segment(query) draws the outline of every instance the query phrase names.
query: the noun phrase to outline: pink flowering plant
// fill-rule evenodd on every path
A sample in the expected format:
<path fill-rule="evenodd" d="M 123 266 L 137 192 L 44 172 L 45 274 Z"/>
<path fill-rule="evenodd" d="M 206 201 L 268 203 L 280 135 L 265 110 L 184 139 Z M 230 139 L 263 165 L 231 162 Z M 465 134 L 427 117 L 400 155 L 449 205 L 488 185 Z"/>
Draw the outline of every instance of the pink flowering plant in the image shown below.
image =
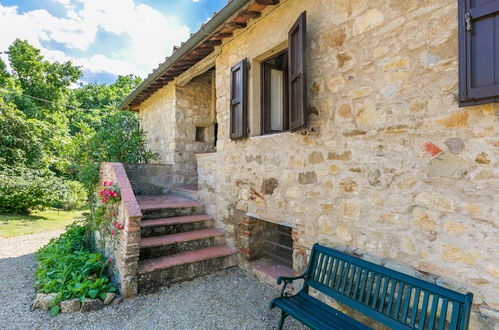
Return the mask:
<path fill-rule="evenodd" d="M 121 197 L 118 184 L 111 181 L 104 181 L 102 185 L 103 188 L 97 193 L 98 198 L 100 202 L 96 208 L 92 215 L 92 221 L 93 229 L 99 233 L 100 239 L 101 250 L 106 250 L 105 247 L 107 245 L 108 251 L 116 248 L 117 240 L 121 230 L 123 230 L 124 226 L 120 221 L 118 214 L 119 204 Z M 113 262 L 111 258 L 109 262 Z"/>
<path fill-rule="evenodd" d="M 101 200 L 102 203 L 116 203 L 120 201 L 121 199 L 118 185 L 116 183 L 104 181 L 103 184 L 104 189 L 99 192 L 99 196 Z"/>

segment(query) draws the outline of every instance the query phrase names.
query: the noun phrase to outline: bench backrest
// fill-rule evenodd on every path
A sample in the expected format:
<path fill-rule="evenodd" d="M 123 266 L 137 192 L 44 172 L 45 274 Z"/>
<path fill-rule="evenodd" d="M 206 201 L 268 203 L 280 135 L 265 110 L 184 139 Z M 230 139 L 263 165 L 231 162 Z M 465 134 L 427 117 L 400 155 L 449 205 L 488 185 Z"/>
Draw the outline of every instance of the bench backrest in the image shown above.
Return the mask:
<path fill-rule="evenodd" d="M 308 267 L 305 287 L 311 287 L 341 302 L 386 325 L 396 329 L 467 329 L 473 295 L 469 293 L 465 295 L 378 265 L 320 245 L 315 243 L 312 250 Z"/>

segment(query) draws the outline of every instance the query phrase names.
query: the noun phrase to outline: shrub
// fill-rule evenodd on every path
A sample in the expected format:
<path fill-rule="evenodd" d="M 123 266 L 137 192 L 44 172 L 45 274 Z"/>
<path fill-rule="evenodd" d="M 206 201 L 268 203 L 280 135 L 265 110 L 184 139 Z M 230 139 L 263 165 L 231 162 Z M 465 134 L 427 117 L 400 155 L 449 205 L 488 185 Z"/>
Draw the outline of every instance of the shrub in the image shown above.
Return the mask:
<path fill-rule="evenodd" d="M 52 172 L 45 170 L 30 169 L 20 166 L 16 167 L 6 167 L 0 168 L 0 213 L 14 213 L 27 214 L 36 209 L 44 209 L 48 207 L 57 207 L 67 209 L 81 208 L 85 203 L 85 193 L 82 187 L 78 182 L 65 180 L 55 176 Z"/>
<path fill-rule="evenodd" d="M 60 208 L 67 210 L 81 209 L 85 205 L 87 197 L 87 193 L 84 187 L 80 182 L 76 181 L 66 180 L 68 181 L 61 181 L 60 185 L 56 191 L 56 195 L 57 199 L 55 203 L 50 206 Z"/>
<path fill-rule="evenodd" d="M 36 279 L 35 286 L 39 292 L 46 293 L 58 293 L 57 297 L 52 303 L 51 315 L 56 315 L 59 311 L 58 303 L 63 300 L 79 298 L 82 303 L 85 298 L 99 298 L 104 300 L 107 293 L 116 291 L 116 289 L 110 282 L 108 275 L 109 260 L 105 260 L 103 255 L 99 253 L 93 253 L 89 250 L 86 237 L 87 228 L 84 226 L 73 224 L 68 226 L 66 232 L 56 239 L 52 239 L 48 244 L 40 249 L 37 253 L 37 258 L 39 266 L 35 274 Z"/>
<path fill-rule="evenodd" d="M 47 171 L 41 170 L 36 170 L 19 167 L 17 168 L 5 168 L 0 171 L 0 212 L 7 213 L 17 213 L 26 214 L 35 209 L 43 209 L 52 205 L 56 201 L 54 193 L 54 188 L 59 180 Z"/>

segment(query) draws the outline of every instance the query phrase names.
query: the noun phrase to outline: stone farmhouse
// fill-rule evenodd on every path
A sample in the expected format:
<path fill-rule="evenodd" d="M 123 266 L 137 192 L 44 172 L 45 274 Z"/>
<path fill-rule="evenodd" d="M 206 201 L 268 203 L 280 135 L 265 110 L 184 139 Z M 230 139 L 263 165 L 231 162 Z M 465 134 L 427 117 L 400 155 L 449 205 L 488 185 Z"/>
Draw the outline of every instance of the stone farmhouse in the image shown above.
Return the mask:
<path fill-rule="evenodd" d="M 269 280 L 278 273 L 303 272 L 312 244 L 318 243 L 461 292 L 474 293 L 471 329 L 491 329 L 498 326 L 499 304 L 499 123 L 499 0 L 232 0 L 168 57 L 119 105 L 122 110 L 137 111 L 151 148 L 160 155 L 155 164 L 131 165 L 103 164 L 103 175 L 122 182 L 124 216 L 129 218 L 118 265 L 119 279 L 127 296 L 153 286 L 236 264 Z M 189 229 L 169 238 L 175 231 L 150 233 L 160 224 L 186 225 Z M 152 214 L 169 205 L 183 210 L 166 214 L 174 220 L 154 220 Z M 172 259 L 178 251 L 167 248 L 173 243 L 189 251 L 188 258 Z M 213 221 L 205 228 L 196 222 Z M 180 214 L 191 218 L 178 220 Z"/>

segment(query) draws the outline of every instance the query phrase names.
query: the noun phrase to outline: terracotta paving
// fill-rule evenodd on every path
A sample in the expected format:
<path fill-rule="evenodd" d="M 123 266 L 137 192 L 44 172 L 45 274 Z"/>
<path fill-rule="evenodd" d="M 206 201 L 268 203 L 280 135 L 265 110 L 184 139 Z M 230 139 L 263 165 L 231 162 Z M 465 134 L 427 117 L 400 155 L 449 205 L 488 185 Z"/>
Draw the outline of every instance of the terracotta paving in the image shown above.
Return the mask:
<path fill-rule="evenodd" d="M 142 196 L 137 196 L 136 198 L 139 206 L 141 210 L 151 210 L 167 208 L 180 208 L 195 207 L 199 207 L 203 206 L 203 203 L 189 199 L 173 194 L 169 193 L 169 194 L 158 195 Z"/>
<path fill-rule="evenodd" d="M 165 218 L 145 219 L 141 221 L 141 227 L 144 228 L 172 225 L 181 224 L 213 220 L 213 218 L 205 214 L 200 214 L 198 215 L 194 215 L 174 217 Z"/>
<path fill-rule="evenodd" d="M 140 262 L 139 263 L 139 273 L 143 274 L 161 269 L 188 263 L 192 263 L 229 255 L 235 253 L 235 249 L 228 246 L 216 246 L 192 251 L 185 252 L 174 255 L 155 258 Z"/>
<path fill-rule="evenodd" d="M 159 236 L 146 237 L 141 239 L 140 246 L 142 248 L 158 246 L 167 245 L 182 242 L 188 241 L 208 238 L 220 236 L 224 235 L 223 231 L 216 229 L 202 229 L 204 230 L 199 230 Z"/>
<path fill-rule="evenodd" d="M 293 277 L 299 275 L 290 268 L 286 266 L 279 264 L 271 259 L 265 258 L 252 262 L 252 266 L 253 266 L 255 270 L 259 271 L 268 275 L 276 279 L 281 276 Z"/>

